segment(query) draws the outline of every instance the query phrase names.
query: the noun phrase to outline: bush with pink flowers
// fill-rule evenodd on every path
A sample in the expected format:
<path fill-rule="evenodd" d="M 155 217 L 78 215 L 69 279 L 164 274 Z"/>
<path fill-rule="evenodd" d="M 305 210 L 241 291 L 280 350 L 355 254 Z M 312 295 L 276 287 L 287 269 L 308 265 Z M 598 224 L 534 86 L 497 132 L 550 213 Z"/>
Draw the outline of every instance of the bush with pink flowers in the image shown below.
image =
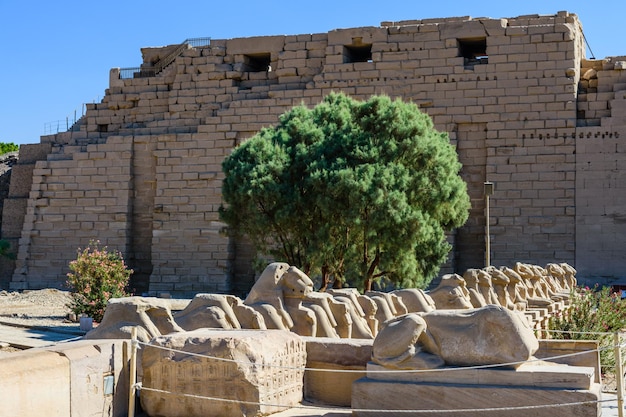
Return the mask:
<path fill-rule="evenodd" d="M 577 287 L 572 293 L 570 307 L 563 313 L 558 313 L 549 319 L 549 329 L 553 331 L 550 336 L 556 339 L 596 340 L 600 342 L 600 355 L 603 372 L 607 372 L 615 366 L 614 346 L 614 332 L 623 332 L 626 328 L 626 300 L 621 299 L 620 294 L 612 292 L 610 287 L 596 287 L 592 288 L 586 287 Z"/>
<path fill-rule="evenodd" d="M 106 246 L 100 247 L 100 241 L 91 241 L 86 248 L 77 250 L 77 259 L 70 262 L 69 267 L 72 272 L 67 274 L 67 284 L 71 291 L 72 300 L 68 306 L 77 316 L 84 315 L 93 318 L 95 322 L 100 322 L 102 318 L 109 299 L 127 296 L 127 288 L 132 269 L 128 269 L 120 252 L 116 251 L 109 251 Z"/>

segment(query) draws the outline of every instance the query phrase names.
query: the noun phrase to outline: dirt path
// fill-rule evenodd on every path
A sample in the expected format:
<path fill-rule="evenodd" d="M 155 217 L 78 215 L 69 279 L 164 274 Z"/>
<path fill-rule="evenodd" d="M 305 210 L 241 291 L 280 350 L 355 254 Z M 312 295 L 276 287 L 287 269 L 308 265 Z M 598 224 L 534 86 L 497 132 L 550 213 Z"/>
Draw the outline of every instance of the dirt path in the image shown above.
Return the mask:
<path fill-rule="evenodd" d="M 0 325 L 3 325 L 3 336 L 0 342 L 0 352 L 14 351 L 17 349 L 11 346 L 17 340 L 21 341 L 26 328 L 49 328 L 64 332 L 78 331 L 80 327 L 78 323 L 68 320 L 69 309 L 67 305 L 71 299 L 69 292 L 52 289 L 18 292 L 0 291 Z M 35 330 L 32 330 L 33 337 L 38 337 Z"/>

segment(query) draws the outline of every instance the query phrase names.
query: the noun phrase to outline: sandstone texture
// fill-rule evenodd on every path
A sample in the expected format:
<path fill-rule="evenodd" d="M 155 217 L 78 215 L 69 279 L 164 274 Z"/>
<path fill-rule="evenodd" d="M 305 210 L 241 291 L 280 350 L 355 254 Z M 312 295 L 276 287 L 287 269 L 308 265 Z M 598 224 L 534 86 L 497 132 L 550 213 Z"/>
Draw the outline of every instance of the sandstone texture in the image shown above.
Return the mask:
<path fill-rule="evenodd" d="M 142 406 L 149 415 L 167 417 L 203 417 L 209 415 L 231 416 L 254 415 L 266 415 L 287 409 L 300 403 L 303 397 L 303 371 L 306 361 L 305 343 L 294 333 L 278 330 L 230 330 L 200 329 L 156 338 L 143 349 L 143 388 L 141 394 Z M 151 391 L 150 388 L 166 391 L 174 394 Z M 187 397 L 175 394 L 189 394 Z"/>
<path fill-rule="evenodd" d="M 624 267 L 626 226 L 623 139 L 626 135 L 626 74 L 621 56 L 587 61 L 581 21 L 576 15 L 565 11 L 554 14 L 498 18 L 462 17 L 384 22 L 378 26 L 338 29 L 324 33 L 227 39 L 146 49 L 141 72 L 112 68 L 109 86 L 101 102 L 88 104 L 85 116 L 70 131 L 42 137 L 40 143 L 21 147 L 2 217 L 3 238 L 10 239 L 18 259 L 2 268 L 1 287 L 17 290 L 63 286 L 67 265 L 77 249 L 96 237 L 111 248 L 120 250 L 135 271 L 132 284 L 137 294 L 158 295 L 163 292 L 186 299 L 199 292 L 245 294 L 254 283 L 254 252 L 247 241 L 223 233 L 218 211 L 221 203 L 222 161 L 231 150 L 265 126 L 276 124 L 279 115 L 301 102 L 312 107 L 331 91 L 342 91 L 360 100 L 381 93 L 415 102 L 432 117 L 436 128 L 448 133 L 459 154 L 472 203 L 469 222 L 450 236 L 452 258 L 441 274 L 456 273 L 485 265 L 485 181 L 496 184 L 490 199 L 491 261 L 498 265 L 511 265 L 520 259 L 537 264 L 568 262 L 587 278 L 620 277 Z M 172 61 L 161 60 L 176 51 Z"/>

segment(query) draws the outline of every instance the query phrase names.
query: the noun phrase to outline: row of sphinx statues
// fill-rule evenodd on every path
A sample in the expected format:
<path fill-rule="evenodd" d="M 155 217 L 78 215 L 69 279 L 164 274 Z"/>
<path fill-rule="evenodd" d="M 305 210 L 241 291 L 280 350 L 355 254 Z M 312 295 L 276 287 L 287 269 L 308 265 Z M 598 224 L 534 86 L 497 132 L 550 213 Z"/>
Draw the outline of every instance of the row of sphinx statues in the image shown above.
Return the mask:
<path fill-rule="evenodd" d="M 87 339 L 127 337 L 132 327 L 139 327 L 139 339 L 147 342 L 154 337 L 178 331 L 187 331 L 203 328 L 246 329 L 276 329 L 289 330 L 303 336 L 342 338 L 374 339 L 385 322 L 408 313 L 426 313 L 436 310 L 459 310 L 495 306 L 514 311 L 524 312 L 541 311 L 545 313 L 527 315 L 535 319 L 567 305 L 571 292 L 576 285 L 575 270 L 569 264 L 550 264 L 545 267 L 517 262 L 514 267 L 469 269 L 463 275 L 451 274 L 443 276 L 438 286 L 430 291 L 412 288 L 386 292 L 374 291 L 361 294 L 355 288 L 332 289 L 325 292 L 315 292 L 312 280 L 296 267 L 276 261 L 266 267 L 245 299 L 225 294 L 198 294 L 189 302 L 147 297 L 129 297 L 110 300 L 102 322 L 99 326 L 87 334 Z"/>

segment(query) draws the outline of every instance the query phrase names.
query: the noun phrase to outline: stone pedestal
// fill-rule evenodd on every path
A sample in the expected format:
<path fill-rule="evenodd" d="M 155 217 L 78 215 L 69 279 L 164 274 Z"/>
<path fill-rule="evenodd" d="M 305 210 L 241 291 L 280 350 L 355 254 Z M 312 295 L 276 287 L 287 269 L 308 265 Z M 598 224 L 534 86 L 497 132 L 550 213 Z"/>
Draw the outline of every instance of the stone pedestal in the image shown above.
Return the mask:
<path fill-rule="evenodd" d="M 304 376 L 304 398 L 313 403 L 349 407 L 351 403 L 351 395 L 352 383 L 358 379 L 366 376 L 366 366 L 371 357 L 373 339 L 342 339 L 305 337 L 307 354 L 307 370 Z"/>
<path fill-rule="evenodd" d="M 515 370 L 494 368 L 467 370 L 455 368 L 431 372 L 408 373 L 402 372 L 377 372 L 389 370 L 376 365 L 368 364 L 368 376 L 355 382 L 352 391 L 352 402 L 353 416 L 369 416 L 380 415 L 376 410 L 432 410 L 441 410 L 443 416 L 446 410 L 465 417 L 483 417 L 490 414 L 511 417 L 527 417 L 581 416 L 596 417 L 600 415 L 600 384 L 595 382 L 595 370 L 591 367 L 575 367 L 550 363 L 538 363 L 529 362 Z M 424 415 L 420 413 L 397 412 L 400 416 Z M 392 416 L 397 414 L 385 413 Z"/>
<path fill-rule="evenodd" d="M 251 416 L 268 415 L 294 406 L 302 402 L 303 376 L 306 357 L 306 345 L 299 336 L 288 331 L 274 330 L 257 331 L 253 330 L 198 329 L 194 331 L 177 333 L 156 338 L 143 349 L 143 376 L 141 396 L 142 407 L 150 416 L 171 417 L 239 416 L 246 415 Z"/>

